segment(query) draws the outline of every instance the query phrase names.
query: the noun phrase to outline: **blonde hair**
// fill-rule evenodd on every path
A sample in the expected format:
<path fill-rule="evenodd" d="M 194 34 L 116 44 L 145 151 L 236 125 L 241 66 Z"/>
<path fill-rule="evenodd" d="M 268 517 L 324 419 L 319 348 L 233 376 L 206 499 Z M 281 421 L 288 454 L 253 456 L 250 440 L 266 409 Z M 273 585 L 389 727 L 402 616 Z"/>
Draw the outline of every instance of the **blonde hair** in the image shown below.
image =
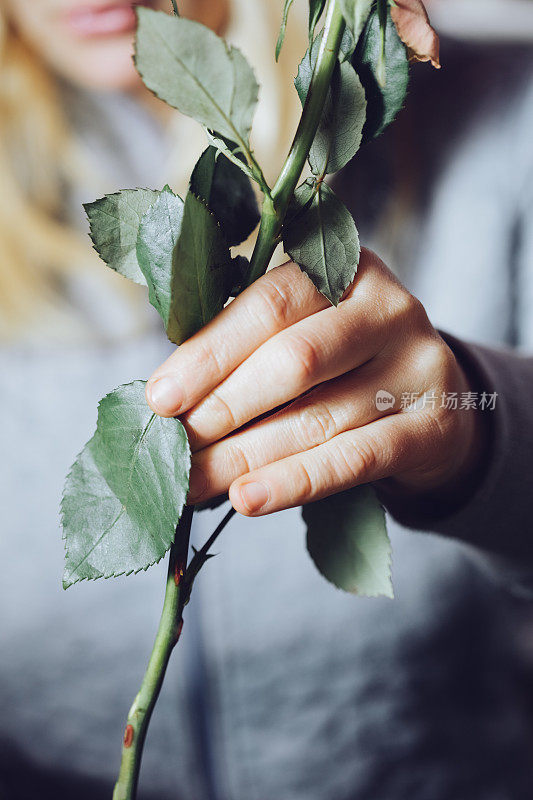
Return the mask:
<path fill-rule="evenodd" d="M 65 188 L 81 182 L 83 156 L 80 152 L 74 131 L 70 129 L 64 114 L 55 79 L 13 29 L 0 10 L 0 336 L 5 337 L 35 318 L 36 310 L 41 321 L 48 319 L 51 313 L 65 314 L 58 286 L 75 270 L 96 268 L 96 258 L 87 239 L 63 220 Z M 262 88 L 255 124 L 254 146 L 267 174 L 273 177 L 287 148 L 296 123 L 298 104 L 289 74 L 294 74 L 297 61 L 305 49 L 305 24 L 295 18 L 289 28 L 284 54 L 278 67 L 274 66 L 273 51 L 283 0 L 263 0 L 253 3 L 248 0 L 232 0 L 232 13 L 227 37 L 243 51 L 253 65 Z M 169 167 L 172 185 L 180 192 L 184 191 L 194 159 L 205 146 L 191 122 L 176 113 L 172 122 L 175 146 Z M 126 187 L 106 186 L 102 191 L 109 192 Z M 88 200 L 92 190 L 87 186 Z"/>

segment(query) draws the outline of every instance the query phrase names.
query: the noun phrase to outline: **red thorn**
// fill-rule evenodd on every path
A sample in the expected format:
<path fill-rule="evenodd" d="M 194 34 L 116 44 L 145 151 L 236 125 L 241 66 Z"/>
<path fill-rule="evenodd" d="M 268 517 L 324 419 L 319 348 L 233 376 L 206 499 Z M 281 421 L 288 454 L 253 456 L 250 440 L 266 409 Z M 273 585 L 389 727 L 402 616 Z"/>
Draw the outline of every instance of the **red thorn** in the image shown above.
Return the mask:
<path fill-rule="evenodd" d="M 178 625 L 176 636 L 176 642 L 178 641 L 181 635 L 183 627 L 184 622 L 183 619 L 181 619 Z"/>
<path fill-rule="evenodd" d="M 181 562 L 176 564 L 174 572 L 174 581 L 176 586 L 179 586 L 181 582 L 185 572 L 185 563 Z"/>
<path fill-rule="evenodd" d="M 128 748 L 132 745 L 134 737 L 134 730 L 132 724 L 127 724 L 124 735 L 124 747 Z"/>

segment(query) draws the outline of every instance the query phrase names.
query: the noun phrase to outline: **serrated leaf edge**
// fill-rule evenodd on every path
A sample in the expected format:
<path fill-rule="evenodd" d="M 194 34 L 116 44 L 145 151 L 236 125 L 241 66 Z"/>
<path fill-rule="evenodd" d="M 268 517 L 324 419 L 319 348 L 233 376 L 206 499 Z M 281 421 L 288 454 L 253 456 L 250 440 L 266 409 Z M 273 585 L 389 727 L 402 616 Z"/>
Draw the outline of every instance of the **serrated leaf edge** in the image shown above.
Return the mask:
<path fill-rule="evenodd" d="M 301 271 L 308 276 L 319 293 L 323 295 L 334 307 L 337 307 L 342 300 L 342 295 L 336 303 L 331 295 L 324 292 L 317 286 L 305 267 L 297 257 L 295 253 L 291 252 L 291 248 L 286 248 L 285 241 L 283 243 L 285 250 L 293 262 L 297 264 Z M 320 197 L 321 187 L 325 184 L 322 181 L 317 188 L 316 180 L 309 178 L 297 188 L 300 189 L 307 185 L 316 187 L 314 193 L 300 210 L 303 215 L 308 212 L 310 208 L 317 198 L 320 203 Z M 349 282 L 344 291 L 349 287 L 356 277 L 359 267 L 361 255 L 361 247 L 358 229 L 354 222 L 354 226 L 357 234 L 358 250 L 357 260 Z M 326 182 L 326 185 L 339 202 L 343 202 L 337 196 L 331 187 Z M 320 237 L 322 246 L 322 250 L 324 250 L 324 238 L 321 227 Z M 348 215 L 352 216 L 347 208 Z M 294 217 L 295 220 L 299 214 Z"/>
<path fill-rule="evenodd" d="M 220 232 L 223 238 L 224 242 L 228 248 L 229 254 L 229 258 L 231 261 L 231 254 L 230 247 L 227 243 L 227 239 L 221 224 L 218 219 L 214 213 L 209 207 L 205 200 L 196 193 L 189 188 L 189 192 L 207 211 L 214 221 L 216 226 Z"/>
<path fill-rule="evenodd" d="M 69 554 L 64 524 L 64 516 L 65 512 L 64 507 L 66 486 L 71 476 L 75 466 L 84 451 L 94 439 L 99 429 L 99 425 L 100 407 L 109 397 L 121 389 L 131 386 L 140 381 L 146 383 L 145 379 L 138 379 L 121 385 L 109 392 L 100 399 L 97 406 L 97 418 L 95 431 L 93 435 L 86 443 L 79 452 L 75 458 L 65 478 L 62 493 L 62 497 L 60 505 L 60 518 L 62 529 L 62 539 L 64 542 L 64 549 L 65 559 L 68 559 Z M 159 563 L 166 555 L 170 548 L 171 544 L 161 556 L 143 567 L 127 571 L 117 572 L 112 572 L 89 578 L 89 577 L 78 578 L 72 581 L 66 581 L 64 572 L 62 583 L 63 589 L 67 589 L 76 584 L 85 581 L 92 581 L 120 577 L 145 572 L 151 567 Z M 185 433 L 187 443 L 188 463 L 187 492 L 189 487 L 189 476 L 191 461 L 191 453 L 187 435 Z M 184 501 L 179 513 L 179 518 L 175 521 L 177 525 L 187 501 Z"/>
<path fill-rule="evenodd" d="M 226 51 L 230 57 L 233 52 L 239 53 L 246 63 L 253 75 L 255 86 L 254 94 L 253 98 L 254 102 L 254 108 L 257 106 L 259 98 L 259 86 L 255 72 L 250 64 L 240 49 L 227 43 L 225 39 L 217 34 L 206 26 L 199 22 L 181 17 L 168 17 L 173 21 L 179 21 L 185 19 L 189 23 L 206 30 L 222 42 Z M 137 61 L 137 49 L 138 33 L 141 16 L 144 12 L 160 13 L 164 14 L 166 12 L 160 12 L 141 6 L 136 6 L 135 10 L 138 21 L 134 42 L 134 48 L 133 63 L 143 82 L 147 90 L 161 101 L 173 108 L 169 103 L 154 90 L 147 86 L 144 80 L 144 76 Z M 219 108 L 221 115 L 227 119 L 235 133 L 238 139 L 242 139 L 241 135 L 236 129 L 232 121 L 222 109 L 218 105 L 215 100 L 211 100 Z M 243 141 L 248 144 L 253 125 L 253 119 L 245 129 L 245 136 Z M 201 86 L 199 81 L 195 79 L 197 83 Z M 204 127 L 203 123 L 197 123 Z"/>
<path fill-rule="evenodd" d="M 103 195 L 103 196 L 87 203 L 83 203 L 82 206 L 89 222 L 89 234 L 92 244 L 92 248 L 97 254 L 102 262 L 116 273 L 129 280 L 133 283 L 137 283 L 133 279 L 129 278 L 122 273 L 112 267 L 104 258 L 98 250 L 94 240 L 93 220 L 89 214 L 89 209 L 98 204 L 110 198 L 118 197 L 126 191 L 134 192 L 139 191 L 147 191 L 159 194 L 165 191 L 166 187 L 162 190 L 153 189 L 148 187 L 136 187 L 132 189 L 125 189 L 115 192 Z M 155 198 L 154 203 L 156 202 L 157 198 Z"/>

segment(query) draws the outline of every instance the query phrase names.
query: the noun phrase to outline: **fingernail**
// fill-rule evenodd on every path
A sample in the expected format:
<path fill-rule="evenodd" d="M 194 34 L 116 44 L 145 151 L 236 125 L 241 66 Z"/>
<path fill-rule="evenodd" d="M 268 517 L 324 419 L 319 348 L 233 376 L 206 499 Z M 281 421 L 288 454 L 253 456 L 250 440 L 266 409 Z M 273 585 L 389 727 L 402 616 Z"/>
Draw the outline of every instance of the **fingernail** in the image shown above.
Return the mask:
<path fill-rule="evenodd" d="M 241 498 L 243 503 L 249 512 L 254 512 L 258 511 L 268 502 L 270 494 L 268 487 L 263 482 L 252 482 L 243 485 L 240 490 Z"/>
<path fill-rule="evenodd" d="M 149 398 L 152 406 L 158 413 L 169 416 L 173 415 L 178 413 L 184 401 L 184 394 L 182 389 L 177 380 L 169 376 L 165 376 L 155 381 L 149 387 Z"/>
<path fill-rule="evenodd" d="M 206 492 L 208 484 L 207 476 L 203 470 L 196 466 L 192 466 L 190 471 L 189 480 L 189 491 L 188 496 L 191 501 L 199 498 Z"/>

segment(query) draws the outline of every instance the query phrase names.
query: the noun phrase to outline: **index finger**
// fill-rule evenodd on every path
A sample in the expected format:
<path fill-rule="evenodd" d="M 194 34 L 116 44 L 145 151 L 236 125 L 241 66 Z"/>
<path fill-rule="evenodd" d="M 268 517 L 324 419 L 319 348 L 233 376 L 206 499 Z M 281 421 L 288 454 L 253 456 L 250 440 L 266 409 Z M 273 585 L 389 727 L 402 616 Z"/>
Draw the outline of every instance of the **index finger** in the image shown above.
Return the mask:
<path fill-rule="evenodd" d="M 255 282 L 226 307 L 219 315 L 183 344 L 153 373 L 146 386 L 146 399 L 153 411 L 162 416 L 169 417 L 184 413 L 211 391 L 262 344 L 278 332 L 327 307 L 330 303 L 316 289 L 311 281 L 296 264 L 290 262 L 272 270 Z"/>

